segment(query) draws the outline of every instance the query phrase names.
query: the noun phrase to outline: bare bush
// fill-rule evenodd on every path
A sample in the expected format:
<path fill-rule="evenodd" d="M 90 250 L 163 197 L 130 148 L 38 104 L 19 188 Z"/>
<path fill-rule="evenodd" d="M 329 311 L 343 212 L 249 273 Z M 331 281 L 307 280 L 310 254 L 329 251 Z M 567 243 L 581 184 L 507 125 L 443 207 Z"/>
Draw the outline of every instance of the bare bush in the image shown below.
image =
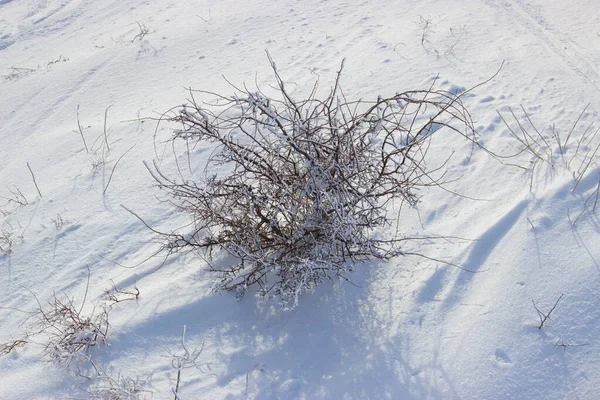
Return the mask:
<path fill-rule="evenodd" d="M 391 226 L 396 215 L 388 215 L 389 206 L 395 201 L 417 205 L 419 188 L 440 184 L 439 169 L 431 169 L 424 163 L 433 135 L 445 130 L 459 134 L 476 145 L 476 139 L 470 117 L 459 96 L 432 88 L 405 92 L 373 101 L 348 101 L 340 88 L 341 67 L 331 90 L 323 100 L 317 97 L 318 81 L 307 99 L 295 100 L 290 93 L 270 58 L 276 81 L 276 95 L 235 88 L 239 93 L 231 97 L 203 91 L 219 99 L 207 108 L 196 101 L 192 90 L 190 104 L 179 107 L 163 118 L 181 125 L 174 133 L 171 140 L 185 142 L 188 149 L 198 143 L 215 145 L 203 175 L 189 178 L 174 179 L 159 170 L 157 163 L 147 166 L 161 188 L 165 190 L 179 209 L 191 214 L 194 225 L 192 231 L 165 233 L 167 250 L 193 249 L 204 250 L 210 261 L 213 250 L 221 250 L 232 256 L 230 265 L 223 267 L 210 266 L 218 277 L 215 290 L 233 290 L 242 295 L 252 286 L 257 285 L 261 294 L 278 297 L 285 307 L 297 305 L 299 294 L 328 279 L 347 276 L 355 263 L 374 259 L 385 260 L 404 254 L 400 245 L 408 238 L 383 236 L 381 228 Z"/>
<path fill-rule="evenodd" d="M 82 314 L 83 303 L 79 309 L 74 305 L 73 300 L 65 296 L 59 296 L 55 295 L 44 306 L 37 300 L 39 308 L 26 313 L 30 316 L 22 323 L 28 325 L 26 333 L 17 339 L 4 343 L 0 343 L 0 356 L 6 355 L 19 347 L 32 343 L 41 343 L 45 354 L 49 360 L 68 365 L 75 361 L 91 361 L 87 354 L 90 348 L 106 343 L 109 327 L 108 315 L 109 307 L 101 307 L 100 313 L 95 311 L 88 315 Z"/>
<path fill-rule="evenodd" d="M 45 351 L 49 359 L 68 364 L 87 354 L 90 348 L 106 343 L 109 328 L 108 311 L 107 307 L 102 307 L 99 312 L 95 312 L 90 315 L 82 315 L 82 310 L 75 307 L 72 300 L 66 297 L 62 299 L 55 295 L 52 300 L 44 307 L 40 306 L 35 315 L 36 320 L 33 326 L 39 334 L 46 336 L 45 345 Z"/>
<path fill-rule="evenodd" d="M 20 312 L 24 312 L 29 315 L 21 325 L 25 327 L 26 332 L 18 338 L 5 343 L 0 343 L 0 356 L 8 354 L 19 347 L 31 343 L 42 345 L 44 353 L 49 360 L 68 365 L 74 361 L 78 369 L 82 362 L 89 362 L 99 375 L 101 373 L 88 355 L 91 348 L 106 344 L 110 327 L 109 314 L 113 307 L 118 303 L 130 300 L 137 300 L 140 293 L 137 287 L 130 289 L 117 288 L 113 283 L 112 288 L 105 291 L 105 297 L 95 304 L 92 310 L 86 313 L 83 312 L 89 287 L 89 274 L 84 298 L 78 308 L 73 299 L 64 294 L 58 296 L 56 292 L 46 304 L 42 304 L 32 292 L 39 306 L 31 311 L 14 310 Z"/>

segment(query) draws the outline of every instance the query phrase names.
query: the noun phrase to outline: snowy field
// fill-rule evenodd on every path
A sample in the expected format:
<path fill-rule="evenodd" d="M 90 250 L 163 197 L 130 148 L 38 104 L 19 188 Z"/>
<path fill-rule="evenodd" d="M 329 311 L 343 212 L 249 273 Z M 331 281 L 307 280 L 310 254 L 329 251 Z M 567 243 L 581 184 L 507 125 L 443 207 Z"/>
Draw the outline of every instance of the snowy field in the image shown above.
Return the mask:
<path fill-rule="evenodd" d="M 600 399 L 600 185 L 600 134 L 600 14 L 595 0 L 460 0 L 270 1 L 0 0 L 0 355 L 0 399 L 169 399 L 217 399 Z M 402 208 L 399 234 L 409 236 L 443 236 L 447 238 L 408 242 L 406 250 L 424 254 L 358 265 L 348 281 L 327 283 L 302 296 L 295 310 L 283 310 L 274 302 L 248 294 L 240 302 L 230 293 L 211 294 L 214 277 L 201 257 L 181 252 L 165 259 L 158 237 L 139 220 L 164 233 L 188 224 L 190 217 L 173 209 L 144 165 L 156 161 L 167 174 L 177 175 L 177 159 L 166 142 L 175 126 L 156 122 L 163 112 L 188 102 L 190 87 L 233 96 L 232 84 L 270 90 L 274 77 L 265 50 L 272 56 L 293 97 L 307 96 L 317 78 L 325 94 L 345 57 L 341 83 L 346 98 L 372 100 L 408 90 L 434 88 L 458 94 L 492 78 L 461 97 L 473 119 L 482 149 L 443 129 L 436 132 L 427 156 L 431 167 L 443 166 L 445 186 L 422 189 L 417 209 Z M 107 341 L 67 359 L 47 347 L 62 326 L 42 324 L 56 298 L 83 317 L 102 318 L 103 305 L 111 304 L 107 326 Z M 201 167 L 212 150 L 198 146 L 190 150 L 190 162 Z"/>

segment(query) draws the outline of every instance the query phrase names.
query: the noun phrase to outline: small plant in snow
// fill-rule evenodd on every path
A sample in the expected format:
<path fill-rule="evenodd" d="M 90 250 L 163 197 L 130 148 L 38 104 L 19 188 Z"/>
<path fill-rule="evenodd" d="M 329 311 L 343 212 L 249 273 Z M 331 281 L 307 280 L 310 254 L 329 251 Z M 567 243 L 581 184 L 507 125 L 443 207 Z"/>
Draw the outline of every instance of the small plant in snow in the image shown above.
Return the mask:
<path fill-rule="evenodd" d="M 40 68 L 39 66 L 36 68 L 16 67 L 12 66 L 9 73 L 0 75 L 1 76 L 5 79 L 8 80 L 16 80 L 24 77 L 36 71 Z"/>
<path fill-rule="evenodd" d="M 3 229 L 1 230 L 0 231 L 0 253 L 11 254 L 12 250 L 14 244 L 13 233 L 7 230 Z"/>
<path fill-rule="evenodd" d="M 87 354 L 90 348 L 106 343 L 109 328 L 108 315 L 108 308 L 102 308 L 99 313 L 94 312 L 90 315 L 82 314 L 83 303 L 79 310 L 65 294 L 64 299 L 56 295 L 44 306 L 38 301 L 39 309 L 29 312 L 29 316 L 23 324 L 29 323 L 28 330 L 21 338 L 5 343 L 0 343 L 0 356 L 8 354 L 19 347 L 31 343 L 42 343 L 45 354 L 49 360 L 68 365 L 75 360 L 77 364 L 81 361 L 91 361 Z"/>
<path fill-rule="evenodd" d="M 171 361 L 173 370 L 177 371 L 175 382 L 175 385 L 172 389 L 175 400 L 182 400 L 180 389 L 182 382 L 182 371 L 191 367 L 195 367 L 196 369 L 200 370 L 201 365 L 197 364 L 197 360 L 203 349 L 204 343 L 200 348 L 190 352 L 185 342 L 186 327 L 184 324 L 181 339 L 181 346 L 184 351 L 180 354 L 170 353 L 172 359 Z"/>
<path fill-rule="evenodd" d="M 548 166 L 554 171 L 560 169 L 570 172 L 575 180 L 574 191 L 585 175 L 598 165 L 599 159 L 600 142 L 598 138 L 600 127 L 594 126 L 593 122 L 584 125 L 582 121 L 589 113 L 585 107 L 568 131 L 562 132 L 553 125 L 541 130 L 535 126 L 525 108 L 521 106 L 522 117 L 518 115 L 513 109 L 508 109 L 512 120 L 498 112 L 498 114 L 514 140 L 518 151 L 517 155 L 524 153 L 531 156 L 531 165 L 530 169 L 533 179 L 534 171 L 541 166 Z"/>
<path fill-rule="evenodd" d="M 469 115 L 463 106 L 460 95 L 430 89 L 410 91 L 371 101 L 347 101 L 339 86 L 341 68 L 329 94 L 323 99 L 317 98 L 317 82 L 308 98 L 296 101 L 290 93 L 270 58 L 276 81 L 276 96 L 269 96 L 261 91 L 239 90 L 236 96 L 217 95 L 218 103 L 209 109 L 201 105 L 192 96 L 191 104 L 180 107 L 166 119 L 180 124 L 181 128 L 174 131 L 173 141 L 184 141 L 187 146 L 215 144 L 214 149 L 205 169 L 205 175 L 178 180 L 167 176 L 156 166 L 147 166 L 160 186 L 173 198 L 180 209 L 191 214 L 195 228 L 187 233 L 165 233 L 168 252 L 183 249 L 204 250 L 209 257 L 217 248 L 233 256 L 230 264 L 223 267 L 212 267 L 218 278 L 215 290 L 232 290 L 242 295 L 252 286 L 258 286 L 261 294 L 277 297 L 286 308 L 295 306 L 301 293 L 310 290 L 325 280 L 349 275 L 354 263 L 374 259 L 386 260 L 403 254 L 400 244 L 408 238 L 381 235 L 381 229 L 391 225 L 396 216 L 388 215 L 388 208 L 395 200 L 417 205 L 419 188 L 441 184 L 424 161 L 433 136 L 439 131 L 453 131 L 476 143 Z"/>
<path fill-rule="evenodd" d="M 593 121 L 588 124 L 583 121 L 593 113 L 588 112 L 589 104 L 583 110 L 568 131 L 562 132 L 553 125 L 540 130 L 535 126 L 525 108 L 521 106 L 522 117 L 518 115 L 513 109 L 508 108 L 511 118 L 506 117 L 498 111 L 499 116 L 514 140 L 518 151 L 513 158 L 523 153 L 531 157 L 530 165 L 527 169 L 530 174 L 530 191 L 533 192 L 534 180 L 540 173 L 540 168 L 549 168 L 551 176 L 557 173 L 566 171 L 574 178 L 572 193 L 578 188 L 582 182 L 590 178 L 594 185 L 584 190 L 589 192 L 580 211 L 571 218 L 571 210 L 568 210 L 568 219 L 574 226 L 581 217 L 588 212 L 596 213 L 598 206 L 598 200 L 600 196 L 600 176 L 597 171 L 600 163 L 600 142 L 599 137 L 600 129 Z"/>
<path fill-rule="evenodd" d="M 113 305 L 121 302 L 128 301 L 138 300 L 140 293 L 139 289 L 134 285 L 132 289 L 127 289 L 117 288 L 113 281 L 111 280 L 112 287 L 109 289 L 105 289 L 104 295 L 103 299 Z"/>
<path fill-rule="evenodd" d="M 70 221 L 66 218 L 61 215 L 62 214 L 57 213 L 56 218 L 52 219 L 51 220 L 51 221 L 54 225 L 57 231 L 59 231 L 65 227 L 65 226 L 70 224 Z"/>
<path fill-rule="evenodd" d="M 89 361 L 99 374 L 100 372 L 89 356 L 89 349 L 106 344 L 110 327 L 109 320 L 109 314 L 115 304 L 129 300 L 136 300 L 139 295 L 139 289 L 119 289 L 113 284 L 112 289 L 105 292 L 106 297 L 96 304 L 91 312 L 83 313 L 89 286 L 89 275 L 84 298 L 80 306 L 76 306 L 73 299 L 69 298 L 66 294 L 60 296 L 56 294 L 44 305 L 34 296 L 38 304 L 38 308 L 28 313 L 28 317 L 21 325 L 27 325 L 26 333 L 21 337 L 6 343 L 0 343 L 0 356 L 8 354 L 17 348 L 30 343 L 41 343 L 45 354 L 49 360 L 69 365 L 74 361 L 78 368 L 81 362 Z"/>
<path fill-rule="evenodd" d="M 1 196 L 0 198 L 6 200 L 6 204 L 9 205 L 11 204 L 17 206 L 24 206 L 28 204 L 29 204 L 28 201 L 24 195 L 18 187 L 15 187 L 12 189 L 7 186 L 7 188 L 11 193 L 12 197 L 7 197 Z"/>
<path fill-rule="evenodd" d="M 15 234 L 15 227 L 7 220 L 4 225 L 0 230 L 0 255 L 7 255 L 11 254 L 14 248 L 17 243 L 23 241 L 23 236 Z"/>
<path fill-rule="evenodd" d="M 35 324 L 39 333 L 43 333 L 46 337 L 45 346 L 45 351 L 50 359 L 62 363 L 69 364 L 74 360 L 78 360 L 81 356 L 85 356 L 90 348 L 106 343 L 109 328 L 108 313 L 108 308 L 101 308 L 99 312 L 95 312 L 90 315 L 84 315 L 81 308 L 77 309 L 70 298 L 61 299 L 55 295 L 46 307 L 41 307 L 36 314 L 37 320 Z"/>
<path fill-rule="evenodd" d="M 94 387 L 88 390 L 89 398 L 91 400 L 139 400 L 152 398 L 152 393 L 146 389 L 146 382 L 131 378 L 118 376 L 115 380 L 104 373 L 100 383 Z"/>

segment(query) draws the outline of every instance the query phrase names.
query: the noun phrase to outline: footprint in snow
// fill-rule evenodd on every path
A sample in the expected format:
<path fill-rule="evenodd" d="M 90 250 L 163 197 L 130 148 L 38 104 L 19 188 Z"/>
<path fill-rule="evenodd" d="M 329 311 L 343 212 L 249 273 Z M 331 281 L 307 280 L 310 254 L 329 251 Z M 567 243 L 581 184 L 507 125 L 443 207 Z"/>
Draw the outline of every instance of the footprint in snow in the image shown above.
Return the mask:
<path fill-rule="evenodd" d="M 496 366 L 502 368 L 508 368 L 513 366 L 513 364 L 510 358 L 507 353 L 503 350 L 502 349 L 498 349 L 495 351 L 495 355 L 493 361 Z"/>
<path fill-rule="evenodd" d="M 478 102 L 481 103 L 487 103 L 492 101 L 496 99 L 492 96 L 487 96 L 483 98 Z"/>
<path fill-rule="evenodd" d="M 466 89 L 464 86 L 452 85 L 448 91 L 452 94 L 454 95 L 458 95 L 466 91 Z"/>

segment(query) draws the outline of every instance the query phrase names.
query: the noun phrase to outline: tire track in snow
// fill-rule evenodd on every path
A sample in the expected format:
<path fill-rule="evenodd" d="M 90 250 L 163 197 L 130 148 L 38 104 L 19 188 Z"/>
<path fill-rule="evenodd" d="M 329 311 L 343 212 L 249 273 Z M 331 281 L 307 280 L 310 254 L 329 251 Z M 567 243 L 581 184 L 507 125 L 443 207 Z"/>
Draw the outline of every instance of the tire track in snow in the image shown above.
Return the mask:
<path fill-rule="evenodd" d="M 530 5 L 521 0 L 506 1 L 500 2 L 493 0 L 486 0 L 487 5 L 509 15 L 535 37 L 544 43 L 553 54 L 559 57 L 566 66 L 580 76 L 591 85 L 598 90 L 600 90 L 600 75 L 596 70 L 596 65 L 600 65 L 600 60 L 594 59 L 589 59 L 583 54 L 583 50 L 563 33 L 555 27 L 545 22 L 542 16 Z M 579 67 L 580 65 L 585 67 L 585 70 Z"/>
<path fill-rule="evenodd" d="M 324 0 L 308 13 L 300 13 L 294 10 L 291 15 L 297 24 L 311 26 L 305 21 L 322 21 L 332 18 L 338 18 L 337 23 L 328 25 L 324 31 L 312 36 L 303 38 L 314 46 L 311 51 L 296 59 L 294 65 L 307 66 L 315 73 L 328 73 L 337 71 L 342 60 L 347 57 L 354 58 L 357 48 L 371 48 L 377 44 L 376 38 L 380 35 L 384 25 L 378 23 L 376 18 L 372 16 L 372 4 L 369 0 L 353 3 L 343 2 L 331 4 Z"/>
<path fill-rule="evenodd" d="M 30 98 L 26 103 L 18 107 L 16 112 L 8 119 L 7 124 L 9 126 L 18 122 L 22 124 L 29 119 L 31 121 L 27 123 L 27 130 L 33 132 L 47 120 L 53 117 L 57 113 L 61 113 L 66 102 L 88 87 L 92 84 L 96 76 L 108 65 L 115 59 L 114 55 L 106 59 L 75 78 L 69 86 L 69 90 L 64 90 L 62 95 L 54 98 L 50 103 L 46 101 L 52 97 L 53 87 L 45 87 L 34 97 Z M 32 108 L 38 110 L 37 115 L 31 113 Z M 29 117 L 36 115 L 35 120 Z M 69 115 L 73 114 L 70 111 Z"/>
<path fill-rule="evenodd" d="M 36 110 L 37 118 L 29 123 L 28 130 L 33 131 L 43 122 L 62 110 L 62 106 L 65 102 L 90 85 L 96 75 L 107 66 L 111 64 L 120 53 L 109 56 L 96 65 L 65 83 L 70 85 L 68 89 L 48 102 L 47 99 L 54 97 L 53 92 L 57 89 L 51 86 L 45 86 L 17 107 L 8 120 L 6 125 L 11 125 L 18 121 L 30 119 L 32 107 Z M 10 45 L 20 40 L 30 40 L 42 34 L 47 35 L 53 32 L 58 31 L 73 23 L 84 14 L 88 2 L 75 3 L 75 7 L 69 11 L 73 2 L 69 0 L 60 3 L 57 7 L 42 12 L 45 8 L 37 4 L 27 18 L 35 20 L 24 27 L 20 27 L 21 31 L 16 38 L 12 38 Z M 66 14 L 59 18 L 61 13 Z"/>
<path fill-rule="evenodd" d="M 17 6 L 21 14 L 25 14 L 19 23 L 4 20 L 5 24 L 0 24 L 0 50 L 6 49 L 18 41 L 25 41 L 52 34 L 64 29 L 77 20 L 84 12 L 87 4 L 80 4 L 71 0 L 63 0 L 54 2 L 24 1 L 20 2 Z M 10 0 L 0 0 L 0 7 L 11 2 Z"/>

